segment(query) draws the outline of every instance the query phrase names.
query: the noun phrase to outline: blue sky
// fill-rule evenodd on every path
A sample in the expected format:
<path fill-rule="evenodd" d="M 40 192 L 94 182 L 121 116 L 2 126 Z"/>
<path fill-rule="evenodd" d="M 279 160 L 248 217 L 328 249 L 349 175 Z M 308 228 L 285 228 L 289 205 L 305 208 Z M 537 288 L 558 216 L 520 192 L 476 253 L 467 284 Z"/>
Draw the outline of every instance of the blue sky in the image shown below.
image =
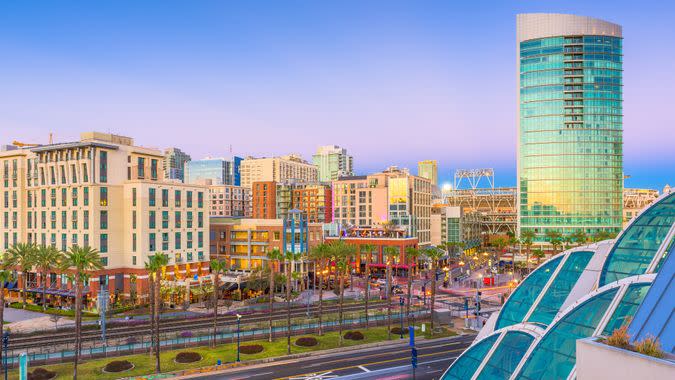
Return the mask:
<path fill-rule="evenodd" d="M 413 168 L 419 159 L 438 159 L 441 179 L 451 180 L 455 168 L 495 167 L 497 185 L 515 185 L 515 147 L 516 139 L 515 14 L 525 12 L 555 12 L 588 15 L 624 25 L 624 132 L 625 172 L 632 176 L 625 185 L 661 188 L 666 183 L 675 184 L 675 135 L 671 88 L 675 88 L 675 29 L 672 25 L 675 6 L 667 2 L 631 1 L 514 1 L 338 1 L 104 1 L 90 2 L 17 1 L 0 3 L 0 49 L 3 53 L 0 84 L 0 143 L 18 140 L 45 143 L 50 131 L 58 141 L 75 139 L 82 130 L 101 130 L 133 136 L 139 145 L 158 147 L 178 146 L 195 157 L 227 155 L 230 144 L 239 155 L 270 155 L 297 152 L 308 158 L 318 145 L 340 144 L 352 152 L 358 172 L 371 172 L 392 164 Z"/>

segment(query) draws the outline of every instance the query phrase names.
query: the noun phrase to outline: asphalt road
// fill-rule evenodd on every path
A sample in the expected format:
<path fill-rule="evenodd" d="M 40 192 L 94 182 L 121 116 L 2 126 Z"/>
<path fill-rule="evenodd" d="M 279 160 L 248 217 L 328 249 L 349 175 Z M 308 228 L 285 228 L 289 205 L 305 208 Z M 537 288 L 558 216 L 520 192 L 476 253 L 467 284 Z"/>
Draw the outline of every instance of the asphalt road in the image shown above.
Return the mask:
<path fill-rule="evenodd" d="M 203 380 L 272 379 L 289 379 L 293 380 L 308 379 L 314 380 L 339 378 L 344 379 L 384 379 L 395 380 L 412 379 L 411 358 L 411 351 L 407 344 L 407 338 L 403 343 L 381 347 L 373 347 L 339 353 L 288 360 L 227 370 L 218 374 L 196 377 Z M 418 365 L 415 376 L 416 380 L 427 379 L 438 379 L 452 362 L 474 341 L 475 335 L 464 335 L 455 337 L 430 340 L 418 341 Z"/>

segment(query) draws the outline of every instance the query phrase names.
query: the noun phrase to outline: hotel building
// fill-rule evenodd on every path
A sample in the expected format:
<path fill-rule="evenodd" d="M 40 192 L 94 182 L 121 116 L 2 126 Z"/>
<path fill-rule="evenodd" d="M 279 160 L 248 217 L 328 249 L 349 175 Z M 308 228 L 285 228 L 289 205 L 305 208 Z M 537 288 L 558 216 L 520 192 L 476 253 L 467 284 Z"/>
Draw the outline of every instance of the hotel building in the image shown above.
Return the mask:
<path fill-rule="evenodd" d="M 316 166 L 309 163 L 297 155 L 288 155 L 286 156 L 267 158 L 260 158 L 248 157 L 242 161 L 241 168 L 241 186 L 251 188 L 254 182 L 277 182 L 277 183 L 289 181 L 306 182 L 313 183 L 318 181 L 318 170 Z"/>
<path fill-rule="evenodd" d="M 322 182 L 330 182 L 336 180 L 340 177 L 353 175 L 353 157 L 347 154 L 347 150 L 335 145 L 328 145 L 326 146 L 320 146 L 317 151 L 313 156 L 313 164 L 318 167 L 318 179 Z"/>
<path fill-rule="evenodd" d="M 622 113 L 622 31 L 619 25 L 588 17 L 560 14 L 521 14 L 517 16 L 518 136 L 518 232 L 527 229 L 535 232 L 537 241 L 546 241 L 546 233 L 552 230 L 567 236 L 579 229 L 591 236 L 601 230 L 618 234 L 622 225 L 623 188 Z"/>

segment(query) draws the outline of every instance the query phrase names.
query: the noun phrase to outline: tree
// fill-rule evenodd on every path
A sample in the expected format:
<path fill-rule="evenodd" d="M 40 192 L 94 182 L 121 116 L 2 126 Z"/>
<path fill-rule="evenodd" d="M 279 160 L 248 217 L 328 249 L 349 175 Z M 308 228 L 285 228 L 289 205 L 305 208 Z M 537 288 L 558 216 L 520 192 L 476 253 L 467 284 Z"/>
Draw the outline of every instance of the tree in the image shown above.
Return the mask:
<path fill-rule="evenodd" d="M 572 240 L 578 244 L 576 245 L 581 245 L 585 244 L 588 240 L 588 236 L 584 230 L 579 229 L 574 232 L 571 236 Z"/>
<path fill-rule="evenodd" d="M 375 250 L 376 246 L 372 244 L 365 244 L 360 246 L 361 253 L 365 252 L 366 256 L 365 271 L 366 276 L 365 295 L 364 302 L 365 300 L 365 323 L 366 331 L 369 327 L 369 309 L 370 287 L 370 272 L 371 256 L 373 251 Z"/>
<path fill-rule="evenodd" d="M 436 284 L 436 275 L 438 264 L 438 262 L 443 255 L 443 251 L 432 247 L 425 250 L 425 255 L 431 264 L 431 269 L 432 273 L 431 278 L 432 284 L 431 305 L 430 303 L 431 317 L 430 329 L 432 336 L 434 331 L 434 320 L 435 306 Z"/>
<path fill-rule="evenodd" d="M 552 245 L 554 253 L 558 250 L 556 249 L 562 245 L 562 236 L 560 232 L 553 230 L 549 230 L 547 231 L 546 232 L 546 237 L 551 245 Z"/>
<path fill-rule="evenodd" d="M 594 234 L 592 238 L 593 242 L 597 242 L 605 240 L 612 239 L 615 237 L 615 234 L 609 232 L 605 230 L 599 230 Z"/>
<path fill-rule="evenodd" d="M 160 310 L 160 302 L 161 298 L 160 294 L 161 284 L 161 276 L 162 268 L 168 264 L 169 260 L 169 256 L 161 252 L 159 252 L 150 257 L 146 267 L 148 268 L 154 278 L 152 294 L 153 294 L 153 313 L 152 317 L 154 321 L 153 340 L 155 346 L 154 350 L 155 356 L 155 367 L 156 373 L 161 373 L 160 362 L 160 334 L 159 329 L 161 308 Z"/>
<path fill-rule="evenodd" d="M 384 252 L 386 259 L 386 282 L 387 290 L 386 288 L 387 307 L 388 339 L 391 339 L 392 309 L 392 290 L 393 286 L 392 277 L 392 263 L 396 257 L 400 255 L 400 250 L 396 247 L 385 247 Z"/>
<path fill-rule="evenodd" d="M 328 258 L 330 253 L 330 249 L 328 245 L 323 242 L 315 247 L 310 251 L 310 257 L 315 263 L 315 276 L 318 276 L 319 283 L 318 322 L 318 329 L 317 333 L 319 336 L 323 335 L 322 321 L 323 305 L 323 276 L 322 272 L 324 267 L 324 263 Z"/>
<path fill-rule="evenodd" d="M 46 310 L 47 304 L 46 299 L 47 277 L 49 273 L 53 268 L 58 266 L 63 259 L 63 253 L 51 245 L 45 246 L 38 246 L 32 261 L 40 273 L 42 281 L 42 306 L 43 310 Z"/>
<path fill-rule="evenodd" d="M 537 259 L 537 267 L 540 263 L 540 260 L 545 257 L 545 256 L 544 252 L 540 249 L 535 249 L 533 252 L 534 257 Z"/>
<path fill-rule="evenodd" d="M 530 268 L 530 261 L 531 249 L 535 236 L 534 231 L 528 229 L 524 229 L 521 231 L 521 235 L 520 239 L 522 243 L 526 248 L 526 260 L 527 270 L 529 274 Z"/>
<path fill-rule="evenodd" d="M 7 264 L 9 263 L 8 253 L 3 253 L 0 259 L 0 337 L 2 337 L 4 332 L 4 323 L 1 322 L 4 321 L 4 313 L 5 297 L 4 290 L 5 284 L 13 281 L 14 277 L 13 273 L 10 268 Z M 2 354 L 3 350 L 0 349 L 0 363 L 3 363 L 2 358 Z"/>
<path fill-rule="evenodd" d="M 269 267 L 269 305 L 268 309 L 269 317 L 269 342 L 273 342 L 273 312 L 274 306 L 275 284 L 275 268 L 274 264 L 283 257 L 282 256 L 281 252 L 278 248 L 274 248 L 267 252 L 268 263 Z"/>
<path fill-rule="evenodd" d="M 210 263 L 211 273 L 213 277 L 213 304 L 214 308 L 213 325 L 213 347 L 215 347 L 217 343 L 217 330 L 218 308 L 218 295 L 220 283 L 220 274 L 224 272 L 226 268 L 226 262 L 214 259 Z"/>
<path fill-rule="evenodd" d="M 331 257 L 332 256 L 336 263 L 336 273 L 339 277 L 339 293 L 338 322 L 339 344 L 342 345 L 343 341 L 343 322 L 344 288 L 344 280 L 351 266 L 351 257 L 356 253 L 356 247 L 345 243 L 341 240 L 333 242 L 330 246 Z"/>
<path fill-rule="evenodd" d="M 292 266 L 295 261 L 300 259 L 301 255 L 299 253 L 289 252 L 285 252 L 284 257 L 286 264 L 286 294 L 287 316 L 287 354 L 291 355 L 291 302 L 291 288 L 292 270 Z"/>
<path fill-rule="evenodd" d="M 407 247 L 405 250 L 408 263 L 407 289 L 408 294 L 407 298 L 407 302 L 406 311 L 409 324 L 410 322 L 410 312 L 412 300 L 412 287 L 413 267 L 417 262 L 420 252 L 418 248 L 414 247 Z"/>
<path fill-rule="evenodd" d="M 27 304 L 26 300 L 27 280 L 28 272 L 33 268 L 37 246 L 29 243 L 19 243 L 10 247 L 7 252 L 8 254 L 7 260 L 8 258 L 7 267 L 18 267 L 21 272 L 20 281 L 20 290 L 24 310 Z"/>
<path fill-rule="evenodd" d="M 61 270 L 74 270 L 75 278 L 75 321 L 76 333 L 74 365 L 73 379 L 77 380 L 77 370 L 81 347 L 82 301 L 82 294 L 84 278 L 88 276 L 89 272 L 103 269 L 103 265 L 101 259 L 97 250 L 88 246 L 81 247 L 77 246 L 71 246 L 61 262 Z"/>

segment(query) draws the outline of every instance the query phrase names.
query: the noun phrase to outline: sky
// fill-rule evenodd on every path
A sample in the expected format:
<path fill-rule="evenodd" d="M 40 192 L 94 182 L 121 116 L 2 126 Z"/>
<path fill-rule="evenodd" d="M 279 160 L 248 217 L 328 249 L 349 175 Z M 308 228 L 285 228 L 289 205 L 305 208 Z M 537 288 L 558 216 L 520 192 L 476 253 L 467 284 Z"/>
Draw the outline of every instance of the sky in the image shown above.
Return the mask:
<path fill-rule="evenodd" d="M 0 144 L 16 141 L 47 143 L 50 131 L 56 141 L 75 141 L 82 131 L 96 130 L 134 137 L 137 145 L 161 148 L 176 146 L 197 158 L 230 154 L 260 156 L 300 153 L 308 160 L 319 145 L 337 144 L 349 149 L 359 175 L 380 170 L 392 164 L 416 170 L 418 160 L 437 159 L 441 182 L 451 182 L 455 169 L 494 167 L 497 186 L 516 186 L 516 65 L 515 14 L 531 12 L 571 13 L 601 18 L 624 26 L 624 172 L 631 176 L 625 186 L 661 188 L 667 183 L 675 185 L 675 119 L 672 90 L 675 86 L 675 1 L 396 1 L 392 0 L 274 1 L 32 1 L 0 2 Z"/>

